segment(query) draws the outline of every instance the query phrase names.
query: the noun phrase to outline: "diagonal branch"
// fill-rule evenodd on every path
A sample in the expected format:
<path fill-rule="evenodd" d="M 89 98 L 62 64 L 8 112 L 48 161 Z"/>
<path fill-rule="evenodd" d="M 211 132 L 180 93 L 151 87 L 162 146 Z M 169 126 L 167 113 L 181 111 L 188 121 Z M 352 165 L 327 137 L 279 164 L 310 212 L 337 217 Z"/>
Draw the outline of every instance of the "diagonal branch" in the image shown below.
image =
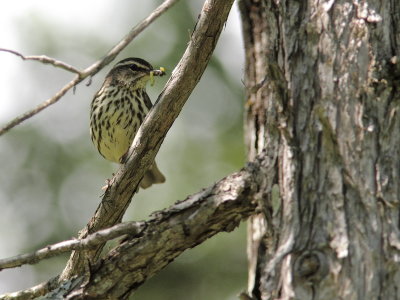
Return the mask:
<path fill-rule="evenodd" d="M 36 107 L 15 118 L 6 124 L 4 127 L 0 128 L 0 136 L 19 124 L 60 100 L 62 96 L 66 94 L 69 90 L 81 82 L 86 78 L 94 75 L 113 60 L 131 41 L 163 13 L 179 0 L 166 0 L 145 19 L 131 29 L 129 33 L 117 44 L 102 58 L 87 68 L 82 72 L 78 73 L 75 78 L 58 91 L 54 96 L 43 102 Z M 19 53 L 11 50 L 10 52 L 19 55 Z"/>
<path fill-rule="evenodd" d="M 265 178 L 264 174 L 271 164 L 266 160 L 261 159 L 249 164 L 240 171 L 228 176 L 209 188 L 192 195 L 168 208 L 153 214 L 149 220 L 140 225 L 140 233 L 135 235 L 135 231 L 130 235 L 118 246 L 109 252 L 106 257 L 91 267 L 90 277 L 83 286 L 74 284 L 58 283 L 54 280 L 40 285 L 46 287 L 41 292 L 68 286 L 68 291 L 61 289 L 64 299 L 73 293 L 75 299 L 123 299 L 122 295 L 128 294 L 139 287 L 145 280 L 153 276 L 184 251 L 197 245 L 220 232 L 232 231 L 242 221 L 257 211 L 259 192 L 265 184 Z M 24 291 L 0 296 L 0 300 L 5 299 L 28 299 L 27 294 L 35 288 Z M 43 299 L 58 299 L 52 291 L 51 296 L 47 296 Z M 30 294 L 31 298 L 40 294 Z M 75 278 L 68 282 L 77 282 Z"/>
<path fill-rule="evenodd" d="M 112 227 L 98 231 L 90 235 L 83 239 L 76 239 L 68 240 L 47 246 L 34 252 L 15 256 L 10 258 L 0 259 L 0 272 L 2 269 L 18 267 L 27 264 L 33 264 L 37 263 L 41 260 L 53 257 L 63 253 L 72 251 L 73 250 L 81 250 L 93 248 L 98 245 L 127 234 L 134 236 L 138 234 L 144 229 L 144 222 L 127 222 L 115 225 Z"/>
<path fill-rule="evenodd" d="M 131 146 L 126 164 L 122 166 L 111 181 L 110 185 L 106 191 L 101 203 L 89 223 L 80 233 L 79 237 L 84 238 L 89 234 L 120 222 L 137 188 L 138 184 L 145 172 L 153 162 L 156 155 L 169 129 L 179 114 L 186 101 L 201 77 L 208 63 L 228 16 L 233 0 L 224 1 L 212 0 L 207 0 L 204 4 L 196 27 L 185 52 L 178 65 L 174 70 L 162 93 L 140 128 Z M 69 261 L 60 278 L 64 280 L 84 272 L 84 262 L 89 260 L 93 265 L 99 257 L 102 247 L 95 250 L 81 252 L 73 251 Z"/>

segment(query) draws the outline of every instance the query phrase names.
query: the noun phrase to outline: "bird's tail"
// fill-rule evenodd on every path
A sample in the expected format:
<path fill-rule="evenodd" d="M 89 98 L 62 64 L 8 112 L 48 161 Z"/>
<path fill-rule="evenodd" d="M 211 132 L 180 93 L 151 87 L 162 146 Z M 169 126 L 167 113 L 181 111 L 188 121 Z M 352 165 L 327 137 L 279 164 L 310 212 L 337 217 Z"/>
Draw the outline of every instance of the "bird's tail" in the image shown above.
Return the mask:
<path fill-rule="evenodd" d="M 148 188 L 149 187 L 153 184 L 164 183 L 166 179 L 165 178 L 165 177 L 158 168 L 155 162 L 154 163 L 151 168 L 147 171 L 146 172 L 143 178 L 140 183 L 140 187 L 144 189 Z"/>

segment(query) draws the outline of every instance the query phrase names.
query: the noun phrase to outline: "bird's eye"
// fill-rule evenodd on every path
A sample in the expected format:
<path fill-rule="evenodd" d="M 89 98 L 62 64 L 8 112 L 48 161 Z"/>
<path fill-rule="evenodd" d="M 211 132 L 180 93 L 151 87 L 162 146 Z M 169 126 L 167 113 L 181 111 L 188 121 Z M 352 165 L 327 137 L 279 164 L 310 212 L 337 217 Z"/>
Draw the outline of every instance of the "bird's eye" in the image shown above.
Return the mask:
<path fill-rule="evenodd" d="M 147 69 L 135 64 L 131 64 L 129 67 L 132 71 L 137 72 L 147 72 Z"/>
<path fill-rule="evenodd" d="M 130 69 L 133 71 L 139 71 L 140 70 L 140 66 L 139 68 L 136 64 L 132 64 L 131 66 L 130 64 Z"/>

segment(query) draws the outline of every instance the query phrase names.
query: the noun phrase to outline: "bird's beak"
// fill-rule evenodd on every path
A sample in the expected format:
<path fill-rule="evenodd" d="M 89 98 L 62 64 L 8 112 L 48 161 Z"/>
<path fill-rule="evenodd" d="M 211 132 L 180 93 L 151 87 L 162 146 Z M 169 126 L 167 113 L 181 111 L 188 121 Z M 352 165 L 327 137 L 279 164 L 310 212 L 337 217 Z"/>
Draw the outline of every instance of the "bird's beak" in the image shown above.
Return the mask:
<path fill-rule="evenodd" d="M 152 70 L 151 72 L 153 76 L 164 76 L 166 74 L 165 69 L 166 68 L 161 67 L 158 69 Z"/>
<path fill-rule="evenodd" d="M 163 76 L 167 73 L 165 73 L 165 68 L 161 67 L 158 69 L 157 69 L 150 71 L 149 76 L 150 74 L 150 83 L 152 87 L 154 84 L 154 76 Z"/>

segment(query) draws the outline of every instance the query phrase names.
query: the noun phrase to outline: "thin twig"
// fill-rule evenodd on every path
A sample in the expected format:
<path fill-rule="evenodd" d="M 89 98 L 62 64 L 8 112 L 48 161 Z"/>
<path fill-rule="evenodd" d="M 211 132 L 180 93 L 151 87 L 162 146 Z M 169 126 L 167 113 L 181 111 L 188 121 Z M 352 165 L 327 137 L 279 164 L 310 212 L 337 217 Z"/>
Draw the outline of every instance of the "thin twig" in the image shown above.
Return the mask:
<path fill-rule="evenodd" d="M 38 61 L 45 64 L 50 64 L 56 67 L 78 74 L 78 75 L 82 73 L 81 71 L 70 65 L 61 61 L 48 57 L 44 55 L 36 56 L 25 56 L 18 52 L 17 51 L 3 48 L 0 48 L 0 51 L 5 52 L 11 53 L 17 56 L 18 56 L 24 60 L 33 60 Z"/>
<path fill-rule="evenodd" d="M 66 92 L 89 76 L 93 76 L 100 70 L 114 59 L 132 40 L 168 9 L 179 0 L 166 0 L 146 18 L 130 30 L 130 32 L 117 44 L 102 58 L 81 72 L 71 81 L 52 97 L 40 104 L 35 108 L 15 118 L 0 129 L 0 136 L 7 132 L 11 129 L 29 118 L 30 118 L 49 106 L 57 102 Z M 10 52 L 16 55 L 20 53 L 11 50 Z"/>
<path fill-rule="evenodd" d="M 75 239 L 63 241 L 52 245 L 47 246 L 34 252 L 15 256 L 10 258 L 0 259 L 0 270 L 8 268 L 12 268 L 24 265 L 25 264 L 35 264 L 41 260 L 55 256 L 59 254 L 75 250 L 80 250 L 93 248 L 95 246 L 108 241 L 127 234 L 130 236 L 134 236 L 140 233 L 144 228 L 144 222 L 128 222 L 126 223 L 121 223 L 109 228 L 101 230 L 82 239 Z"/>

